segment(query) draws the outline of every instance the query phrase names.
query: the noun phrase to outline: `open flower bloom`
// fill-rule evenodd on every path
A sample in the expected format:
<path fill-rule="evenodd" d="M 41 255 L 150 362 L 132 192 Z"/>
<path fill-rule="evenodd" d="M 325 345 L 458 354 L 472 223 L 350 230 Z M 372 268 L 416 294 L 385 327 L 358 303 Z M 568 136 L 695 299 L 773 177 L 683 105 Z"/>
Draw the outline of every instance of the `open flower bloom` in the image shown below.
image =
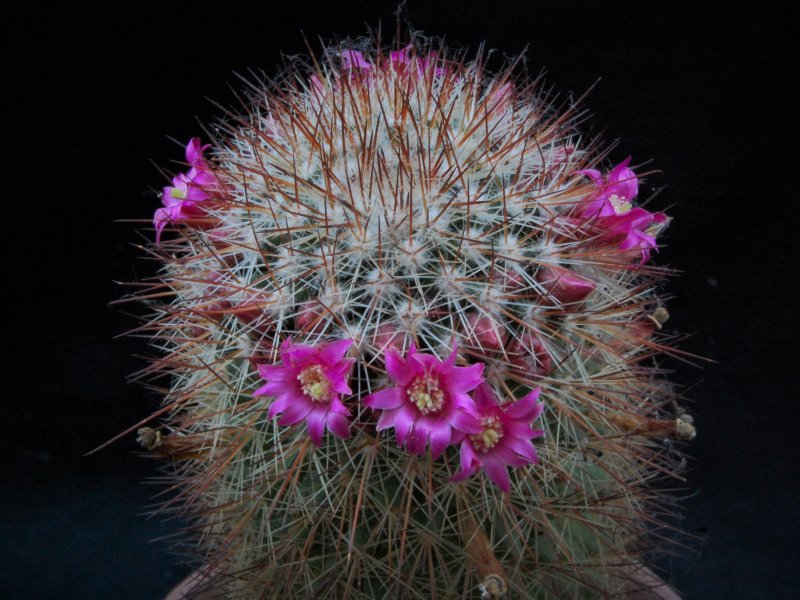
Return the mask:
<path fill-rule="evenodd" d="M 600 172 L 594 169 L 580 170 L 576 172 L 588 176 L 597 187 L 595 193 L 591 195 L 586 204 L 582 207 L 581 216 L 588 218 L 614 215 L 631 209 L 631 202 L 638 194 L 638 179 L 634 172 L 627 167 L 632 157 L 628 157 L 624 161 L 613 168 L 604 179 Z"/>
<path fill-rule="evenodd" d="M 165 208 L 160 208 L 155 211 L 153 220 L 156 231 L 156 241 L 160 244 L 160 237 L 167 224 L 204 216 L 205 212 L 198 204 L 210 198 L 209 191 L 216 187 L 216 179 L 202 153 L 211 145 L 201 145 L 200 139 L 196 137 L 190 140 L 185 149 L 186 160 L 192 166 L 188 172 L 179 174 L 173 177 L 172 185 L 163 188 L 161 199 Z"/>
<path fill-rule="evenodd" d="M 641 264 L 646 263 L 650 257 L 650 250 L 657 247 L 655 232 L 660 225 L 667 222 L 667 216 L 662 212 L 652 213 L 642 208 L 636 207 L 624 213 L 602 218 L 603 238 L 614 241 L 621 240 L 621 244 L 617 247 L 621 250 L 639 249 L 642 257 Z"/>
<path fill-rule="evenodd" d="M 282 412 L 278 424 L 282 426 L 294 425 L 305 419 L 310 437 L 315 445 L 320 446 L 325 428 L 341 438 L 348 438 L 350 422 L 347 418 L 350 412 L 341 401 L 340 394 L 352 394 L 347 382 L 354 360 L 344 358 L 354 340 L 345 339 L 318 346 L 296 344 L 287 339 L 281 346 L 281 363 L 272 365 L 258 364 L 258 373 L 268 382 L 256 391 L 254 395 L 270 395 L 276 398 L 269 408 L 268 417 L 272 418 Z"/>
<path fill-rule="evenodd" d="M 506 493 L 510 492 L 510 480 L 507 467 L 517 467 L 538 462 L 538 458 L 531 439 L 542 435 L 543 431 L 532 429 L 530 425 L 542 412 L 544 406 L 538 399 L 540 392 L 538 388 L 515 402 L 503 405 L 499 404 L 496 394 L 490 385 L 484 383 L 475 391 L 474 399 L 480 420 L 480 431 L 465 436 L 461 442 L 460 469 L 453 477 L 454 481 L 464 480 L 483 468 L 490 480 Z"/>
<path fill-rule="evenodd" d="M 620 242 L 619 250 L 640 249 L 643 264 L 649 260 L 651 249 L 657 246 L 653 230 L 668 220 L 663 212 L 653 213 L 639 207 L 633 208 L 632 201 L 638 194 L 638 179 L 633 171 L 627 167 L 632 157 L 629 157 L 611 170 L 605 178 L 595 169 L 582 170 L 578 172 L 591 178 L 597 187 L 596 192 L 589 197 L 579 213 L 583 218 L 594 219 L 593 226 L 601 232 L 600 239 L 607 242 Z"/>
<path fill-rule="evenodd" d="M 385 353 L 386 372 L 396 385 L 369 395 L 363 400 L 366 406 L 382 411 L 377 426 L 378 432 L 394 427 L 398 446 L 404 446 L 411 453 L 421 455 L 429 442 L 433 458 L 438 458 L 451 443 L 454 435 L 480 432 L 480 425 L 472 398 L 467 394 L 482 382 L 484 365 L 479 363 L 464 367 L 455 367 L 456 347 L 444 362 L 434 356 L 417 352 L 415 346 L 411 345 L 406 358 L 402 358 L 396 348 L 389 348 Z"/>

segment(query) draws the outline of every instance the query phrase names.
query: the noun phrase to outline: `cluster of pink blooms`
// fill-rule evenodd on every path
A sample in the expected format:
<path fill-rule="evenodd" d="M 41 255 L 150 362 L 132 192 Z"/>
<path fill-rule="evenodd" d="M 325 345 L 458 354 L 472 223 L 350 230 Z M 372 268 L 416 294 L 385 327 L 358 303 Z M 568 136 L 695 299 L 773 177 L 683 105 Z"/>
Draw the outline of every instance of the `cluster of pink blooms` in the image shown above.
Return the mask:
<path fill-rule="evenodd" d="M 153 221 L 156 231 L 156 240 L 159 244 L 163 230 L 168 224 L 203 216 L 205 212 L 200 204 L 210 198 L 210 193 L 216 187 L 217 181 L 202 153 L 211 145 L 202 146 L 199 137 L 194 137 L 188 143 L 185 150 L 185 158 L 190 167 L 188 172 L 179 174 L 173 177 L 171 186 L 164 187 L 161 197 L 163 207 L 155 211 Z"/>
<path fill-rule="evenodd" d="M 413 54 L 414 47 L 410 45 L 402 49 L 390 52 L 389 56 L 388 65 L 397 70 L 407 69 L 416 64 L 419 73 L 425 73 L 430 67 L 436 63 L 438 56 L 437 52 L 433 51 L 421 58 L 416 58 Z M 342 69 L 352 72 L 359 72 L 363 74 L 367 74 L 375 69 L 374 65 L 370 63 L 362 53 L 358 51 L 349 49 L 341 52 Z M 434 75 L 439 76 L 445 74 L 446 70 L 444 66 L 436 66 L 434 69 Z"/>
<path fill-rule="evenodd" d="M 651 213 L 640 207 L 633 207 L 632 201 L 638 194 L 638 178 L 628 166 L 631 157 L 617 165 L 604 177 L 598 170 L 592 169 L 581 170 L 577 173 L 590 177 L 597 189 L 579 208 L 579 218 L 590 219 L 594 228 L 600 232 L 600 241 L 619 244 L 618 249 L 623 250 L 639 249 L 641 253 L 641 264 L 646 263 L 650 257 L 650 251 L 657 246 L 655 236 L 647 232 L 654 225 L 665 223 L 668 219 L 663 212 Z"/>
<path fill-rule="evenodd" d="M 380 431 L 394 428 L 397 445 L 416 455 L 423 455 L 429 446 L 433 459 L 440 457 L 448 446 L 460 444 L 461 467 L 452 480 L 464 480 L 482 468 L 488 477 L 505 492 L 511 491 L 507 467 L 517 467 L 537 462 L 537 455 L 531 440 L 544 432 L 531 429 L 531 424 L 542 412 L 543 404 L 538 401 L 539 388 L 514 402 L 503 404 L 483 378 L 484 364 L 478 363 L 463 367 L 456 366 L 456 348 L 444 362 L 432 355 L 421 353 L 412 344 L 404 358 L 395 346 L 385 351 L 385 368 L 392 385 L 363 398 L 363 405 L 380 412 L 376 427 Z M 342 401 L 342 395 L 352 394 L 347 382 L 355 360 L 344 358 L 353 341 L 347 338 L 318 346 L 300 345 L 288 340 L 281 345 L 280 364 L 258 365 L 258 372 L 267 382 L 254 393 L 275 397 L 267 413 L 271 419 L 280 413 L 279 426 L 290 426 L 305 420 L 311 440 L 319 447 L 325 428 L 340 438 L 348 438 L 350 431 L 349 410 Z"/>

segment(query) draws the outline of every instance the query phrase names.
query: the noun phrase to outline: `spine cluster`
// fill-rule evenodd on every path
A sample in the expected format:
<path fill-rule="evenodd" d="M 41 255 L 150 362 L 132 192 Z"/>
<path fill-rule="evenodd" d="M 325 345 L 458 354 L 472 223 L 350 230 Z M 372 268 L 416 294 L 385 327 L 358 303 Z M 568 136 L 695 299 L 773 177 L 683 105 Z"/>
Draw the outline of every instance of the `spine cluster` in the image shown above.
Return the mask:
<path fill-rule="evenodd" d="M 667 314 L 657 293 L 667 271 L 649 264 L 667 215 L 641 206 L 638 176 L 627 160 L 606 171 L 599 141 L 585 141 L 576 127 L 583 115 L 573 106 L 557 107 L 536 83 L 518 76 L 514 66 L 489 74 L 482 56 L 470 60 L 421 43 L 391 50 L 343 45 L 274 82 L 252 84 L 243 114 L 225 114 L 208 146 L 193 138 L 186 147 L 187 169 L 163 189 L 153 252 L 163 264 L 158 280 L 139 293 L 155 310 L 144 327 L 162 353 L 144 373 L 163 385 L 166 417 L 159 429 L 140 432 L 148 449 L 169 459 L 177 496 L 163 507 L 190 516 L 203 566 L 197 589 L 213 587 L 234 598 L 416 598 L 493 597 L 547 598 L 612 596 L 637 589 L 633 568 L 641 562 L 672 503 L 659 488 L 676 473 L 680 457 L 671 439 L 694 435 L 689 421 L 675 418 L 675 394 L 652 358 L 669 349 L 661 329 Z"/>

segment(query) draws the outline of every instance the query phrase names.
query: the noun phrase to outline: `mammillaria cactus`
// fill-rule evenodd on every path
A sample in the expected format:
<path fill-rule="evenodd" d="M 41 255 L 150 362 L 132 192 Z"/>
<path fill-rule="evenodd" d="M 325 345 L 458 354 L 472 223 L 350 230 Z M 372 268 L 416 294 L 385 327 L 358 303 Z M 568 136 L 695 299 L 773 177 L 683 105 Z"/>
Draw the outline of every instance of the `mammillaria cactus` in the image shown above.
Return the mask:
<path fill-rule="evenodd" d="M 162 508 L 189 517 L 202 566 L 194 593 L 211 590 L 230 598 L 497 598 L 587 598 L 641 592 L 636 571 L 658 545 L 672 501 L 663 488 L 675 482 L 680 456 L 668 439 L 694 435 L 688 418 L 675 418 L 675 393 L 652 357 L 667 349 L 660 328 L 667 315 L 656 292 L 668 271 L 649 263 L 666 216 L 637 205 L 639 180 L 628 159 L 605 172 L 605 151 L 598 141 L 586 142 L 576 127 L 583 113 L 572 104 L 560 108 L 512 64 L 492 74 L 482 53 L 472 59 L 425 41 L 385 48 L 372 39 L 333 46 L 274 81 L 253 83 L 240 113 L 225 113 L 208 144 L 194 137 L 185 148 L 187 168 L 163 191 L 151 253 L 163 263 L 157 279 L 137 292 L 154 310 L 144 327 L 162 353 L 145 372 L 167 391 L 158 426 L 139 430 L 144 447 L 167 460 L 175 493 Z"/>

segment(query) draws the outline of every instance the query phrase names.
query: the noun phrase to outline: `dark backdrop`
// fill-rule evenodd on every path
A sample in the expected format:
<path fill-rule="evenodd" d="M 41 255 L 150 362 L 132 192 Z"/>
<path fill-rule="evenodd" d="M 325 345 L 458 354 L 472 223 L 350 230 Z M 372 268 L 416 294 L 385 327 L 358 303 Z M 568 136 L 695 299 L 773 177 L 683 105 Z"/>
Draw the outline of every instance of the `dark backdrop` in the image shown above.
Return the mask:
<path fill-rule="evenodd" d="M 179 524 L 141 516 L 154 489 L 139 484 L 156 466 L 136 455 L 132 436 L 87 459 L 81 455 L 149 414 L 159 400 L 124 378 L 143 364 L 130 355 L 147 351 L 143 341 L 113 338 L 133 323 L 106 305 L 122 293 L 111 280 L 129 280 L 149 271 L 130 244 L 139 240 L 130 224 L 113 224 L 116 218 L 148 218 L 159 202 L 152 190 L 164 184 L 155 166 L 180 158 L 180 148 L 166 136 L 185 141 L 219 113 L 205 97 L 229 104 L 237 73 L 258 67 L 274 74 L 282 55 L 306 51 L 301 29 L 316 49 L 318 36 L 359 35 L 380 22 L 390 34 L 396 29 L 392 2 L 180 2 L 119 2 L 7 5 L 2 12 L 2 158 L 3 378 L 3 490 L 0 496 L 0 596 L 6 598 L 160 598 L 186 571 L 154 538 L 171 533 Z M 664 171 L 648 183 L 667 186 L 655 204 L 675 217 L 656 260 L 686 272 L 668 285 L 671 330 L 693 334 L 681 347 L 718 362 L 694 368 L 674 362 L 675 379 L 689 387 L 700 435 L 694 443 L 683 526 L 706 539 L 684 558 L 665 563 L 666 575 L 689 598 L 794 598 L 798 588 L 796 441 L 798 415 L 792 342 L 797 332 L 797 274 L 790 261 L 796 230 L 796 74 L 789 42 L 798 14 L 770 8 L 771 4 L 547 2 L 499 0 L 472 2 L 408 1 L 412 25 L 473 49 L 480 41 L 513 55 L 527 47 L 531 72 L 544 67 L 556 88 L 581 94 L 602 77 L 586 101 L 609 138 L 622 140 L 612 159 L 621 160 L 627 153 Z"/>

